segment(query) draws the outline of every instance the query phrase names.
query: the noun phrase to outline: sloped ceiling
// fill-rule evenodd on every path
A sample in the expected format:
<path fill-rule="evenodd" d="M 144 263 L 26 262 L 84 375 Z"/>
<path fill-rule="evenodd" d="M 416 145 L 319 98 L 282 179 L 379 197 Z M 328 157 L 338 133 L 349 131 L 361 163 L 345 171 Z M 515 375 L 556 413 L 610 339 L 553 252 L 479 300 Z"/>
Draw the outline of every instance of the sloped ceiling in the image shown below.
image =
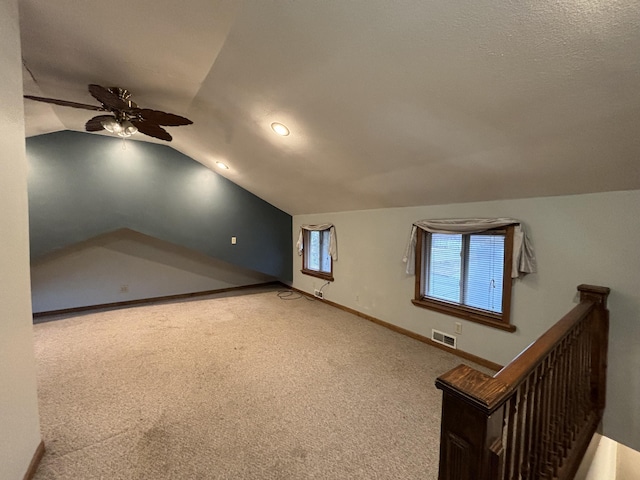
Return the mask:
<path fill-rule="evenodd" d="M 288 213 L 295 214 L 517 198 L 640 188 L 640 3 L 635 0 L 537 0 L 521 1 L 471 0 L 449 1 L 421 0 L 191 0 L 187 2 L 153 0 L 95 2 L 20 0 L 25 93 L 95 104 L 86 89 L 89 83 L 128 88 L 139 105 L 185 115 L 195 122 L 191 127 L 169 127 L 174 148 L 213 169 L 218 159 L 232 167 L 221 174 Z M 66 129 L 81 131 L 92 112 L 25 101 L 26 136 Z M 269 128 L 277 120 L 292 129 L 289 137 L 277 137 Z M 139 134 L 135 140 L 153 141 Z"/>

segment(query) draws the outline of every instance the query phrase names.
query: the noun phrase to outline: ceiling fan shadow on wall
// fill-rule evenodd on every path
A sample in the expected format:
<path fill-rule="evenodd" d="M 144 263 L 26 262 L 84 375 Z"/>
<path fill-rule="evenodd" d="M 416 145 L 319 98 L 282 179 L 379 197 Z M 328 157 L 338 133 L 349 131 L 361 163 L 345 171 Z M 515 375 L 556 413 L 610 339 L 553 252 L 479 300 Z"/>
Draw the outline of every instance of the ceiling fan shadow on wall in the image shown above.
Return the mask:
<path fill-rule="evenodd" d="M 107 115 L 99 115 L 88 120 L 85 125 L 85 131 L 92 132 L 106 130 L 119 136 L 125 138 L 139 132 L 152 137 L 171 142 L 172 136 L 162 127 L 189 125 L 194 123 L 185 117 L 152 109 L 140 108 L 130 100 L 131 93 L 127 90 L 117 87 L 105 87 L 95 84 L 91 84 L 87 87 L 91 95 L 100 102 L 101 106 L 85 104 L 63 100 L 27 95 L 23 98 L 57 105 L 111 113 Z"/>

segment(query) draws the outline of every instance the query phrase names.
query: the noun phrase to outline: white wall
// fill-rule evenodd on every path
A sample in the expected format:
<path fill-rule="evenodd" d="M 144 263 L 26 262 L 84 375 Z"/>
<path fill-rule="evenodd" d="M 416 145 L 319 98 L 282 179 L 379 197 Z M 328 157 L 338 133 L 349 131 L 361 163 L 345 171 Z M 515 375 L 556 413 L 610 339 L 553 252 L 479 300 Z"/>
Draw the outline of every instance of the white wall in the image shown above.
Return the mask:
<path fill-rule="evenodd" d="M 25 151 L 20 45 L 17 0 L 0 1 L 0 120 L 0 143 L 2 151 L 0 162 L 0 380 L 0 475 L 3 480 L 22 480 L 41 438 L 39 425 L 30 302 L 27 189 L 27 171 Z"/>
<path fill-rule="evenodd" d="M 267 275 L 242 268 L 158 239 L 127 229 L 123 229 L 81 243 L 32 262 L 31 274 L 32 306 L 34 312 L 40 312 L 180 294 L 208 291 L 269 282 L 276 279 Z"/>
<path fill-rule="evenodd" d="M 640 452 L 631 449 L 623 445 L 618 445 L 617 450 L 617 473 L 616 480 L 638 480 L 640 477 Z"/>
<path fill-rule="evenodd" d="M 452 334 L 455 321 L 463 322 L 462 334 L 458 338 L 459 349 L 504 365 L 576 304 L 576 286 L 582 283 L 606 286 L 613 289 L 608 303 L 611 314 L 608 401 L 604 422 L 604 434 L 640 451 L 640 273 L 640 190 L 597 194 L 472 203 L 424 207 L 416 207 L 294 216 L 294 240 L 300 224 L 335 223 L 338 243 L 339 259 L 334 265 L 335 282 L 324 288 L 325 298 L 422 335 L 430 336 L 432 327 Z M 413 306 L 414 277 L 405 274 L 405 264 L 401 262 L 412 222 L 419 219 L 448 217 L 513 217 L 523 221 L 529 232 L 538 260 L 538 273 L 517 281 L 513 288 L 512 322 L 517 328 L 516 333 L 508 333 Z M 301 260 L 294 251 L 294 287 L 310 292 L 325 282 L 300 273 Z"/>

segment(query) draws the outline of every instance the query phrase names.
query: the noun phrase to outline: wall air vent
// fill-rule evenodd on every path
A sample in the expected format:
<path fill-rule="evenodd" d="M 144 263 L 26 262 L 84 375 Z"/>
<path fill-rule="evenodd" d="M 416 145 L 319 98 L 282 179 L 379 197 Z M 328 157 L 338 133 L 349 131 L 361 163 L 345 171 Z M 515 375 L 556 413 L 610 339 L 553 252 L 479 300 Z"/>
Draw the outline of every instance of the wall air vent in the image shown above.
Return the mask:
<path fill-rule="evenodd" d="M 453 336 L 437 330 L 432 329 L 432 336 L 431 338 L 434 342 L 456 349 L 456 341 L 457 337 Z"/>

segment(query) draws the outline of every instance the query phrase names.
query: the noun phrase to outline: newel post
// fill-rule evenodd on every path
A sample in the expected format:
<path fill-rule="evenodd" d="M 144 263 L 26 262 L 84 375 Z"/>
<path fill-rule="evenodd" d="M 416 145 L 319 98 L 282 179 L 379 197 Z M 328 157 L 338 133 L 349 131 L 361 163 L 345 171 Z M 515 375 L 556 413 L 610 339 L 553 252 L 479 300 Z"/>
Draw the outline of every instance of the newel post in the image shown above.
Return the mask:
<path fill-rule="evenodd" d="M 503 396 L 507 386 L 502 382 L 465 365 L 461 365 L 436 379 L 436 387 L 443 391 L 442 409 L 439 480 L 494 480 L 500 477 L 501 458 L 503 454 L 502 437 L 504 414 L 504 403 L 496 405 L 495 400 Z"/>
<path fill-rule="evenodd" d="M 591 396 L 593 404 L 599 409 L 600 413 L 604 410 L 606 401 L 606 383 L 608 344 L 609 320 L 609 312 L 607 308 L 607 301 L 610 290 L 609 288 L 583 284 L 576 287 L 580 293 L 580 302 L 593 302 L 595 308 L 590 312 L 591 328 L 591 336 L 592 340 L 591 351 L 592 370 L 591 371 Z"/>

